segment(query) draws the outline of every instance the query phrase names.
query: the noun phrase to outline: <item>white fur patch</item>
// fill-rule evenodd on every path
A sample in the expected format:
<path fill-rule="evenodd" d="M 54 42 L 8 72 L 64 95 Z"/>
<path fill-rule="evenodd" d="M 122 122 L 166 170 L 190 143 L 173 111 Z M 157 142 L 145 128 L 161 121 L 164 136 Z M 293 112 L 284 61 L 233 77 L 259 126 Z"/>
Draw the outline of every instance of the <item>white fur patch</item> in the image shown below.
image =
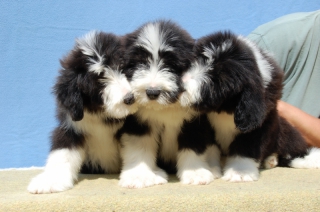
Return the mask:
<path fill-rule="evenodd" d="M 259 176 L 259 169 L 258 171 L 259 164 L 252 159 L 238 156 L 234 156 L 232 157 L 228 157 L 224 168 L 224 174 L 222 178 L 224 180 L 232 182 L 247 182 L 254 181 L 258 180 Z"/>
<path fill-rule="evenodd" d="M 207 75 L 207 71 L 210 70 L 210 66 L 203 64 L 199 62 L 195 62 L 187 72 L 186 71 L 182 77 L 182 80 L 183 86 L 185 90 L 181 95 L 179 99 L 182 106 L 185 107 L 191 106 L 193 104 L 200 101 L 201 99 L 201 88 L 205 83 L 209 83 L 210 81 L 209 77 Z"/>
<path fill-rule="evenodd" d="M 77 39 L 76 41 L 78 45 L 78 46 L 82 51 L 82 53 L 88 56 L 96 56 L 97 58 L 97 60 L 91 59 L 93 58 L 88 58 L 89 62 L 89 71 L 99 74 L 103 71 L 104 67 L 103 65 L 104 59 L 103 55 L 100 55 L 100 49 L 96 49 L 98 48 L 101 46 L 103 46 L 99 43 L 98 36 L 98 32 L 96 31 L 92 31 L 88 33 L 82 38 Z"/>
<path fill-rule="evenodd" d="M 275 153 L 267 157 L 264 161 L 264 168 L 266 169 L 270 169 L 276 167 L 278 164 L 278 155 Z"/>
<path fill-rule="evenodd" d="M 290 166 L 294 168 L 298 168 L 313 169 L 319 169 L 320 167 L 320 149 L 315 147 L 314 147 L 310 149 L 307 155 L 303 158 L 297 158 L 293 159 L 289 165 Z"/>
<path fill-rule="evenodd" d="M 153 56 L 154 61 L 158 61 L 158 51 L 174 51 L 174 48 L 165 43 L 167 35 L 164 31 L 160 31 L 160 27 L 159 23 L 148 23 L 142 30 L 142 31 L 139 35 L 138 40 L 136 44 L 136 46 L 140 46 L 144 48 L 150 52 Z M 171 40 L 175 38 L 170 38 Z"/>
<path fill-rule="evenodd" d="M 248 45 L 251 49 L 253 52 L 255 58 L 261 75 L 264 83 L 264 87 L 267 87 L 271 80 L 272 80 L 272 76 L 273 68 L 271 65 L 264 57 L 261 53 L 262 50 L 259 50 L 255 43 L 254 43 L 248 39 L 242 36 L 238 36 L 238 39 L 242 41 Z"/>
<path fill-rule="evenodd" d="M 34 178 L 33 178 L 28 187 L 28 191 L 35 194 L 59 192 L 64 191 L 73 187 L 74 182 L 77 178 L 82 163 L 84 159 L 84 150 L 79 148 L 77 149 L 63 149 L 55 150 L 50 153 L 48 157 L 47 163 L 43 172 Z"/>
<path fill-rule="evenodd" d="M 210 42 L 210 47 L 204 47 L 204 50 L 203 55 L 205 55 L 208 59 L 207 64 L 212 63 L 214 61 L 214 57 L 216 57 L 223 52 L 227 51 L 232 45 L 232 41 L 230 40 L 225 40 L 221 45 L 217 46 L 215 46 L 211 43 Z"/>
<path fill-rule="evenodd" d="M 156 64 L 152 63 L 149 68 L 142 66 L 134 72 L 131 83 L 132 88 L 135 96 L 140 104 L 145 105 L 149 103 L 150 101 L 146 93 L 146 89 L 151 88 L 157 88 L 163 91 L 157 99 L 156 103 L 161 105 L 165 105 L 169 104 L 168 97 L 163 93 L 166 91 L 171 92 L 175 92 L 179 89 L 177 84 L 175 80 L 176 76 L 172 73 L 168 72 L 166 69 L 162 69 Z"/>
<path fill-rule="evenodd" d="M 119 173 L 121 165 L 120 157 L 119 146 L 118 142 L 113 138 L 118 129 L 122 126 L 122 122 L 117 123 L 119 124 L 106 125 L 103 120 L 103 116 L 99 116 L 98 114 L 91 114 L 87 112 L 84 112 L 84 116 L 82 120 L 74 122 L 70 118 L 68 119 L 69 123 L 76 132 L 80 133 L 85 135 L 86 142 L 85 145 L 86 155 L 87 161 L 91 161 L 91 166 L 98 168 L 99 164 L 107 173 Z"/>
<path fill-rule="evenodd" d="M 210 122 L 216 133 L 216 140 L 220 145 L 220 146 L 222 150 L 226 155 L 228 152 L 229 146 L 233 141 L 236 135 L 240 132 L 236 127 L 234 121 L 234 116 L 233 114 L 231 115 L 224 112 L 218 113 L 214 112 L 212 112 L 207 114 Z"/>
<path fill-rule="evenodd" d="M 129 105 L 124 104 L 124 98 L 127 94 L 132 92 L 131 86 L 128 81 L 124 74 L 123 74 L 118 70 L 112 70 L 108 68 L 105 68 L 104 79 L 100 81 L 105 84 L 105 88 L 102 92 L 102 96 L 104 103 L 106 111 L 109 117 L 118 118 L 123 118 L 130 114 L 136 112 L 137 108 L 137 104 Z"/>
<path fill-rule="evenodd" d="M 162 170 L 156 166 L 157 144 L 153 137 L 146 135 L 141 137 L 125 134 L 122 137 L 122 142 L 123 148 L 121 149 L 121 153 L 123 160 L 123 167 L 121 172 L 120 177 L 119 185 L 123 187 L 132 188 L 139 188 L 148 187 L 154 185 L 167 183 L 167 174 Z"/>
<path fill-rule="evenodd" d="M 181 182 L 181 183 L 186 184 L 199 185 L 203 185 L 208 184 L 213 181 L 215 177 L 214 176 L 210 170 L 209 164 L 206 160 L 206 155 L 197 155 L 194 151 L 190 150 L 184 150 L 180 152 L 179 151 L 177 164 L 178 172 L 177 174 Z"/>
<path fill-rule="evenodd" d="M 176 162 L 177 158 L 178 146 L 178 142 L 177 140 L 184 120 L 189 120 L 193 117 L 195 113 L 193 110 L 189 110 L 181 107 L 178 103 L 176 103 L 169 106 L 158 112 L 152 108 L 147 107 L 147 108 L 144 107 L 140 108 L 137 114 L 142 121 L 148 122 L 155 137 L 161 133 L 161 142 L 159 153 L 163 160 L 169 162 Z"/>

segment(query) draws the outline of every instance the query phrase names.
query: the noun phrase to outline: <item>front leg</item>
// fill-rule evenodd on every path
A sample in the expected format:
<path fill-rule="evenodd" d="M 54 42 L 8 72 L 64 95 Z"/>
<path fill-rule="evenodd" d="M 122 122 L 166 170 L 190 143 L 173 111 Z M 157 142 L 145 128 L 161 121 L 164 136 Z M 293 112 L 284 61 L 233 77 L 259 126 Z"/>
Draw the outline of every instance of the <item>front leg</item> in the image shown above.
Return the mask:
<path fill-rule="evenodd" d="M 211 127 L 206 115 L 205 114 L 194 118 L 194 119 L 188 121 L 184 121 L 181 131 L 178 137 L 179 149 L 177 164 L 178 173 L 177 174 L 180 180 L 184 184 L 191 184 L 195 185 L 208 184 L 217 178 L 221 178 L 220 161 L 220 152 L 219 148 L 215 144 L 215 133 Z"/>
<path fill-rule="evenodd" d="M 161 169 L 156 166 L 156 158 L 158 147 L 156 140 L 150 135 L 136 136 L 138 135 L 123 134 L 121 138 L 121 154 L 123 161 L 123 167 L 121 172 L 120 177 L 119 185 L 123 187 L 130 188 L 140 188 L 147 187 L 155 185 L 167 183 L 167 174 Z"/>
<path fill-rule="evenodd" d="M 69 149 L 66 148 L 54 150 L 49 154 L 46 166 L 44 172 L 33 178 L 28 187 L 28 191 L 35 194 L 59 192 L 67 190 L 73 187 L 74 181 L 77 180 L 77 176 L 85 156 L 83 148 L 79 148 Z"/>
<path fill-rule="evenodd" d="M 43 193 L 48 193 L 59 192 L 64 191 L 73 187 L 74 183 L 77 179 L 79 171 L 83 162 L 85 158 L 85 151 L 83 147 L 84 140 L 84 136 L 76 132 L 72 129 L 64 129 L 58 126 L 53 132 L 52 141 L 52 148 L 50 153 L 48 157 L 44 172 L 33 178 L 27 188 L 30 193 L 38 194 Z"/>
<path fill-rule="evenodd" d="M 216 178 L 220 177 L 220 171 L 210 167 L 207 160 L 206 159 L 206 154 L 198 154 L 192 150 L 188 150 L 186 149 L 179 152 L 178 155 L 177 167 L 178 171 L 177 173 L 178 177 L 183 184 L 199 185 L 204 185 L 208 184 L 214 180 Z M 210 171 L 214 171 L 214 173 L 212 172 Z"/>
<path fill-rule="evenodd" d="M 267 156 L 270 156 L 275 147 L 275 143 L 277 134 L 268 130 L 270 130 L 268 125 L 263 125 L 260 127 L 253 131 L 248 133 L 244 133 L 237 135 L 232 143 L 230 144 L 225 166 L 224 169 L 224 174 L 222 179 L 232 182 L 250 182 L 255 181 L 259 179 L 259 168 L 261 164 L 261 160 Z"/>

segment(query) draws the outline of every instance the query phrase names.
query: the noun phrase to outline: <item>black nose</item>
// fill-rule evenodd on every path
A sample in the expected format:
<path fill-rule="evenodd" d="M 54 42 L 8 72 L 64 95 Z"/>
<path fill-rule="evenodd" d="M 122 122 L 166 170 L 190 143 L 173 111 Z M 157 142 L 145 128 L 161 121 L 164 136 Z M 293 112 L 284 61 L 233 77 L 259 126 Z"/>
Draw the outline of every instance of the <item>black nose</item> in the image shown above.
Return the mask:
<path fill-rule="evenodd" d="M 158 98 L 161 92 L 161 90 L 157 88 L 148 88 L 150 89 L 146 89 L 146 93 L 149 99 L 154 100 Z"/>
<path fill-rule="evenodd" d="M 123 100 L 125 104 L 130 105 L 134 103 L 135 102 L 134 95 L 131 93 L 129 93 L 124 96 L 124 100 Z"/>

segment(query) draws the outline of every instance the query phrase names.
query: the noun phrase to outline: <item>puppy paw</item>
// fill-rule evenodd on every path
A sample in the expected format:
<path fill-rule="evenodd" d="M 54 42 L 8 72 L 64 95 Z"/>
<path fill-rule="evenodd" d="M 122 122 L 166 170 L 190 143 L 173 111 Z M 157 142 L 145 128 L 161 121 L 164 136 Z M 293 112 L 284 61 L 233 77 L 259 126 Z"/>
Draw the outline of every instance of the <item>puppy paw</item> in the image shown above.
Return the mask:
<path fill-rule="evenodd" d="M 183 184 L 200 185 L 204 185 L 208 184 L 213 181 L 215 177 L 213 174 L 213 173 L 206 169 L 202 168 L 195 170 L 186 170 L 181 173 L 180 178 L 181 183 Z"/>
<path fill-rule="evenodd" d="M 29 184 L 27 189 L 30 193 L 37 194 L 49 193 L 60 192 L 67 190 L 73 187 L 73 180 L 71 176 L 61 175 L 43 172 L 34 178 L 33 178 Z"/>
<path fill-rule="evenodd" d="M 278 164 L 278 158 L 277 154 L 273 154 L 271 155 L 264 160 L 264 168 L 269 169 L 276 167 Z"/>
<path fill-rule="evenodd" d="M 140 188 L 149 187 L 154 185 L 158 185 L 167 183 L 167 175 L 163 170 L 159 169 L 155 170 L 156 171 L 148 170 L 136 170 L 132 169 L 132 170 L 123 171 L 120 176 L 120 179 L 119 184 L 121 187 L 130 188 Z"/>
<path fill-rule="evenodd" d="M 244 173 L 238 172 L 234 170 L 227 170 L 222 178 L 223 180 L 233 182 L 250 182 L 258 180 L 259 176 L 257 173 Z"/>
<path fill-rule="evenodd" d="M 249 182 L 258 180 L 259 176 L 259 172 L 258 167 L 259 167 L 259 163 L 254 160 L 250 158 L 235 156 L 236 157 L 232 157 L 228 158 L 224 169 L 224 174 L 222 178 L 224 180 L 232 182 Z"/>

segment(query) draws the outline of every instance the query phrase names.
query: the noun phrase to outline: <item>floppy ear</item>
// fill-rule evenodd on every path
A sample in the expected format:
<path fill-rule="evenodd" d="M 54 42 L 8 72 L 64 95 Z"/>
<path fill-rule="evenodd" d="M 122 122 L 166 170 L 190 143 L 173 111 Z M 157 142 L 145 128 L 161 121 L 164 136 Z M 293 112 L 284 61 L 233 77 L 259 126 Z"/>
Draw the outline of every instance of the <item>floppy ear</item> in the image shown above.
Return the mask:
<path fill-rule="evenodd" d="M 63 75 L 58 78 L 58 81 L 55 86 L 54 89 L 57 99 L 60 105 L 67 110 L 73 121 L 81 121 L 84 115 L 83 108 L 83 100 L 81 92 L 78 86 L 77 79 L 78 78 L 73 76 L 68 76 L 61 74 Z M 62 70 L 65 72 L 68 70 Z M 68 80 L 69 77 L 72 79 Z"/>
<path fill-rule="evenodd" d="M 236 106 L 234 114 L 234 121 L 237 128 L 242 132 L 249 132 L 261 126 L 265 118 L 266 114 L 266 104 L 264 98 L 264 94 L 262 88 L 260 88 L 246 87 L 242 92 L 238 103 Z"/>
<path fill-rule="evenodd" d="M 81 94 L 79 90 L 73 90 L 71 94 L 65 102 L 65 106 L 69 113 L 73 121 L 81 121 L 84 115 L 83 108 L 83 100 Z"/>

